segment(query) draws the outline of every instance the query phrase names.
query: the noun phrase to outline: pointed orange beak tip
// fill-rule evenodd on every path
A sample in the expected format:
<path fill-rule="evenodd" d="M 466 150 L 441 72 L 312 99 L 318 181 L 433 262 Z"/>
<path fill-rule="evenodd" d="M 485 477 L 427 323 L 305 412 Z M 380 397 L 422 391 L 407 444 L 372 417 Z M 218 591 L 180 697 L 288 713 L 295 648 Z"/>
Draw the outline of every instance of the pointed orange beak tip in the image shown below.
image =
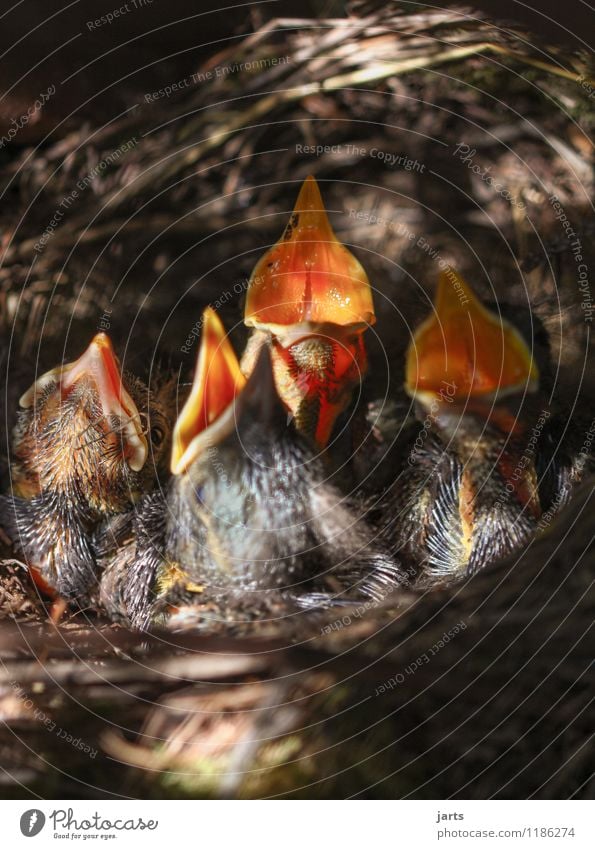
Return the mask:
<path fill-rule="evenodd" d="M 481 303 L 467 283 L 452 269 L 447 269 L 439 278 L 432 315 L 419 326 L 407 351 L 405 390 L 423 402 L 447 395 L 451 399 L 464 399 L 472 397 L 494 398 L 524 390 L 531 392 L 537 389 L 539 373 L 529 348 L 517 330 L 498 314 L 489 310 Z"/>
<path fill-rule="evenodd" d="M 110 337 L 104 332 L 102 331 L 96 334 L 93 338 L 90 344 L 95 346 L 100 349 L 108 350 L 115 356 L 113 352 L 113 348 Z"/>
<path fill-rule="evenodd" d="M 289 222 L 281 238 L 257 263 L 250 278 L 245 309 L 245 323 L 250 326 L 266 329 L 278 335 L 290 326 L 334 324 L 341 326 L 363 325 L 364 329 L 375 321 L 371 287 L 366 273 L 357 259 L 337 238 L 330 223 L 316 180 L 310 175 L 302 185 Z"/>
<path fill-rule="evenodd" d="M 303 213 L 313 213 L 313 221 L 305 223 L 322 225 L 322 227 L 332 231 L 322 198 L 319 186 L 315 178 L 310 174 L 302 184 L 293 211 L 293 215 L 300 215 Z"/>
<path fill-rule="evenodd" d="M 173 474 L 182 474 L 207 445 L 207 431 L 215 443 L 218 437 L 217 426 L 231 405 L 236 395 L 245 384 L 238 360 L 220 319 L 212 308 L 208 307 L 203 314 L 202 334 L 196 370 L 190 394 L 176 421 L 173 434 L 173 443 L 170 467 Z"/>

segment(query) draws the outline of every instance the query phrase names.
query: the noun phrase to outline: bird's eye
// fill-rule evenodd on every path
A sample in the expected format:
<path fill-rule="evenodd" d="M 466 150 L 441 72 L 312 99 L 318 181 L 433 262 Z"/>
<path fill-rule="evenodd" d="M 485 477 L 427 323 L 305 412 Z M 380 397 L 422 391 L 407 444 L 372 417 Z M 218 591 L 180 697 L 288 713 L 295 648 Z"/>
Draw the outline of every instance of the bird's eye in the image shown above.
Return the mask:
<path fill-rule="evenodd" d="M 161 444 L 165 436 L 165 432 L 161 427 L 157 426 L 153 426 L 150 431 L 150 438 L 153 445 L 157 446 Z"/>

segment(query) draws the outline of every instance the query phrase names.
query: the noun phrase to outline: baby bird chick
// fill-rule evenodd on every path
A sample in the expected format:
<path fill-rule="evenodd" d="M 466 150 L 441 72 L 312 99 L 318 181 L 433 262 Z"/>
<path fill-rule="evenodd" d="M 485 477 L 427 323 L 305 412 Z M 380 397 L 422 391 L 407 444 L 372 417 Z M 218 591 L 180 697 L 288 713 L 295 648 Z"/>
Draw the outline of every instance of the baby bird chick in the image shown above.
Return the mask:
<path fill-rule="evenodd" d="M 78 360 L 51 370 L 38 379 L 21 397 L 19 417 L 14 431 L 11 462 L 11 495 L 4 498 L 3 523 L 15 547 L 22 553 L 38 586 L 47 593 L 83 601 L 96 580 L 96 568 L 90 541 L 91 532 L 104 517 L 127 510 L 153 483 L 156 472 L 167 456 L 169 429 L 169 413 L 165 398 L 154 397 L 140 380 L 129 374 L 122 375 L 109 338 L 103 333 L 98 333 Z"/>
<path fill-rule="evenodd" d="M 259 260 L 250 277 L 245 309 L 245 324 L 254 329 L 242 359 L 242 372 L 250 374 L 262 345 L 270 344 L 275 377 L 280 397 L 295 419 L 296 426 L 303 435 L 320 448 L 328 443 L 336 418 L 348 405 L 355 387 L 359 386 L 368 366 L 363 337 L 366 329 L 375 322 L 371 288 L 365 271 L 357 259 L 337 238 L 328 219 L 316 180 L 310 176 L 304 182 L 289 222 L 280 240 Z"/>
<path fill-rule="evenodd" d="M 418 327 L 407 353 L 405 390 L 416 402 L 417 423 L 409 429 L 406 446 L 399 444 L 405 460 L 380 500 L 380 509 L 388 512 L 384 526 L 394 550 L 406 559 L 415 578 L 423 583 L 450 580 L 471 572 L 524 546 L 534 533 L 544 507 L 540 493 L 539 466 L 544 465 L 549 414 L 539 391 L 540 377 L 534 354 L 516 329 L 501 316 L 486 309 L 456 272 L 449 268 L 439 278 L 433 314 Z"/>
<path fill-rule="evenodd" d="M 307 443 L 295 430 L 277 393 L 268 344 L 263 346 L 250 376 L 246 381 L 220 321 L 212 309 L 206 309 L 198 363 L 192 390 L 174 428 L 171 468 L 173 477 L 160 511 L 155 499 L 145 499 L 125 528 L 107 528 L 98 543 L 105 568 L 101 598 L 110 615 L 143 628 L 151 621 L 194 619 L 214 610 L 218 619 L 262 619 L 275 610 L 332 602 L 344 597 L 375 598 L 398 585 L 399 569 L 373 545 L 373 531 L 358 522 L 358 515 L 326 479 L 324 470 Z"/>

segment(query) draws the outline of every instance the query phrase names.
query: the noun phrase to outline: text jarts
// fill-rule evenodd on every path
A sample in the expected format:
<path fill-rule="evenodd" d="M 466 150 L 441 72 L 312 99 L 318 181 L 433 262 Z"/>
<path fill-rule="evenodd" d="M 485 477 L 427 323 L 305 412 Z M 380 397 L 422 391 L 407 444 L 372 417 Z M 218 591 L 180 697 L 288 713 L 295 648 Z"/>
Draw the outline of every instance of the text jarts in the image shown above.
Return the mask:
<path fill-rule="evenodd" d="M 450 812 L 448 813 L 444 813 L 438 810 L 437 815 L 436 823 L 452 820 L 459 821 L 464 820 L 464 815 L 461 813 L 454 813 Z"/>

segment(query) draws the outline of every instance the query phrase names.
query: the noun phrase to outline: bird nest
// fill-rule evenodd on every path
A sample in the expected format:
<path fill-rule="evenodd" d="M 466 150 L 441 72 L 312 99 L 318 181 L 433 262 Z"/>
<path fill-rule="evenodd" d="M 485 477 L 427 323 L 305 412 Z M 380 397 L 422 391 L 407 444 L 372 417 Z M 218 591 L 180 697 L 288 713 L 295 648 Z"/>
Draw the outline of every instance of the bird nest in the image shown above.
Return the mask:
<path fill-rule="evenodd" d="M 592 229 L 593 73 L 585 57 L 538 45 L 523 32 L 496 25 L 470 10 L 416 8 L 414 3 L 359 4 L 344 19 L 274 20 L 225 48 L 187 78 L 142 98 L 126 112 L 103 126 L 90 125 L 3 160 L 1 304 L 8 339 L 6 411 L 36 370 L 53 366 L 67 350 L 78 351 L 96 329 L 109 329 L 133 370 L 164 354 L 171 369 L 190 368 L 196 354 L 194 326 L 205 304 L 215 302 L 239 349 L 245 340 L 240 318 L 246 281 L 258 256 L 279 237 L 299 183 L 310 173 L 318 178 L 339 238 L 359 253 L 377 293 L 378 349 L 386 351 L 391 383 L 400 387 L 408 334 L 426 308 L 440 261 L 454 263 L 480 290 L 539 316 L 548 332 L 557 369 L 554 391 L 572 418 L 587 393 L 590 295 L 581 285 L 570 233 L 578 240 L 588 266 Z M 454 587 L 429 590 L 312 618 L 287 633 L 258 630 L 238 635 L 155 632 L 140 636 L 88 612 L 48 610 L 7 548 L 0 566 L 0 747 L 4 795 L 37 794 L 46 797 L 365 796 L 392 797 L 589 797 L 593 792 L 587 709 L 590 703 L 588 630 L 593 618 L 590 486 L 588 480 L 560 516 L 551 518 L 526 550 Z"/>

